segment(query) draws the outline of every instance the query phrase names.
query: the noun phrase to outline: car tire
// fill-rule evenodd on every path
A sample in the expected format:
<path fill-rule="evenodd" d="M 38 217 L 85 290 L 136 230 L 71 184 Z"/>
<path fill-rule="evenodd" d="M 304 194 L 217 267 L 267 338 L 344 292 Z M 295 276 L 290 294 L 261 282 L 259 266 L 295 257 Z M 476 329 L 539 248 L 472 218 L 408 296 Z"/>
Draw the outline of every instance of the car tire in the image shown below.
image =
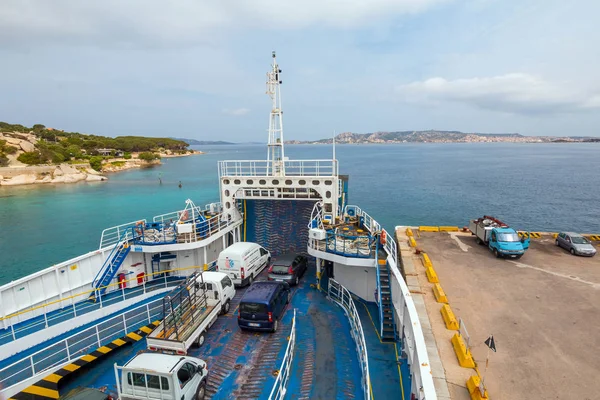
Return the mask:
<path fill-rule="evenodd" d="M 480 238 L 476 236 L 476 242 L 479 246 L 480 244 L 481 246 L 482 242 Z"/>
<path fill-rule="evenodd" d="M 277 331 L 278 325 L 278 321 L 277 318 L 274 322 L 272 330 L 273 333 Z"/>
<path fill-rule="evenodd" d="M 570 250 L 570 252 L 572 255 L 576 255 L 575 251 L 572 247 Z"/>
<path fill-rule="evenodd" d="M 556 246 L 560 247 L 560 244 L 557 238 L 555 241 Z"/>
<path fill-rule="evenodd" d="M 221 315 L 224 315 L 228 313 L 230 309 L 230 300 L 227 300 L 223 306 Z"/>
<path fill-rule="evenodd" d="M 196 345 L 197 347 L 201 347 L 205 341 L 205 337 L 204 334 L 202 334 L 197 338 L 196 343 Z"/>
<path fill-rule="evenodd" d="M 199 385 L 196 392 L 196 400 L 203 400 L 205 399 L 206 387 L 206 382 L 204 381 L 199 384 Z"/>
<path fill-rule="evenodd" d="M 297 286 L 299 283 L 299 278 L 297 275 L 295 278 L 294 284 Z"/>
<path fill-rule="evenodd" d="M 249 279 L 249 285 L 251 285 L 253 283 L 254 279 L 254 274 L 251 274 L 250 278 Z"/>
<path fill-rule="evenodd" d="M 496 248 L 495 250 L 494 248 L 493 253 L 494 251 L 494 255 L 496 258 L 500 258 L 501 256 L 501 255 Z"/>

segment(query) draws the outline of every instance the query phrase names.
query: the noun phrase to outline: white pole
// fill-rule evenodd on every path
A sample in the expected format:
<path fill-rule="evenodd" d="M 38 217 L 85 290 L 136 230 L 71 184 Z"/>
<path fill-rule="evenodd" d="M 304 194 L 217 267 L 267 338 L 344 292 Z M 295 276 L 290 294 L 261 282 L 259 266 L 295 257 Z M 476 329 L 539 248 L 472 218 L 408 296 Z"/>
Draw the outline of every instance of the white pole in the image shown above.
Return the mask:
<path fill-rule="evenodd" d="M 336 158 L 335 143 L 335 141 L 336 133 L 334 129 L 333 136 L 333 159 L 335 162 Z"/>

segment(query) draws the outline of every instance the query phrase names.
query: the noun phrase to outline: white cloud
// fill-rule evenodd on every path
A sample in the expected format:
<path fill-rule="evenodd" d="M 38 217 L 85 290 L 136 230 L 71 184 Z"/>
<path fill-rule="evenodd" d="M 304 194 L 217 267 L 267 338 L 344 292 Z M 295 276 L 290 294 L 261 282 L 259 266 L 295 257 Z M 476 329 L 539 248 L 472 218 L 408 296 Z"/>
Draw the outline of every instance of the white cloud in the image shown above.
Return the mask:
<path fill-rule="evenodd" d="M 224 109 L 221 111 L 225 114 L 231 115 L 234 116 L 242 116 L 248 114 L 250 110 L 246 108 L 239 108 L 235 109 Z"/>
<path fill-rule="evenodd" d="M 198 0 L 180 0 L 176 2 L 166 2 L 162 0 L 131 0 L 124 2 L 120 0 L 3 0 L 0 9 L 0 43 L 13 44 L 44 39 L 67 39 L 79 42 L 86 41 L 98 44 L 131 42 L 142 39 L 151 40 L 153 45 L 180 43 L 212 42 L 221 35 L 220 29 L 232 29 L 249 27 L 263 29 L 294 29 L 316 24 L 324 26 L 354 28 L 358 26 L 381 24 L 380 18 L 422 12 L 440 3 L 452 0 L 276 0 L 226 0 L 220 1 Z"/>
<path fill-rule="evenodd" d="M 486 109 L 521 114 L 569 112 L 586 109 L 600 107 L 600 95 L 596 95 L 564 85 L 557 85 L 549 82 L 539 77 L 523 73 L 513 73 L 504 75 L 491 77 L 449 80 L 437 77 L 400 86 L 396 89 L 407 102 L 437 102 L 441 101 L 458 102 Z"/>

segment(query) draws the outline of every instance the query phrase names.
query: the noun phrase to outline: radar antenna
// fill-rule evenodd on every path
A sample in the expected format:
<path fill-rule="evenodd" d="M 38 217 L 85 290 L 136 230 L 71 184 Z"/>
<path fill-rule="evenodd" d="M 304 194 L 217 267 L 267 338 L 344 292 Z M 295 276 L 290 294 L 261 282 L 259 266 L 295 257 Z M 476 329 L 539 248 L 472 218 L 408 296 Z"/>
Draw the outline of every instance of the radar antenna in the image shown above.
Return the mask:
<path fill-rule="evenodd" d="M 273 62 L 271 71 L 267 73 L 267 93 L 272 100 L 272 109 L 270 113 L 269 130 L 267 165 L 267 175 L 276 176 L 285 176 L 285 170 L 284 144 L 283 135 L 283 127 L 280 85 L 282 84 L 281 75 L 282 71 L 277 64 L 275 50 L 272 53 Z"/>

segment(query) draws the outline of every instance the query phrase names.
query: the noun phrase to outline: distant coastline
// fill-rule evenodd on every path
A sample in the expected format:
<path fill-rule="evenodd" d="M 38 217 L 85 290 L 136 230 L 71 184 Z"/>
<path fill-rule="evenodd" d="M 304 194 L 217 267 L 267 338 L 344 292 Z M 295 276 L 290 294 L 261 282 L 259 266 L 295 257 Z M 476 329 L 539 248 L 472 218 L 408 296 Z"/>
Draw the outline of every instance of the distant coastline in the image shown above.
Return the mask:
<path fill-rule="evenodd" d="M 414 131 L 380 132 L 362 134 L 347 132 L 338 134 L 335 139 L 336 144 L 387 144 L 410 143 L 595 143 L 600 142 L 600 138 L 596 137 L 586 137 L 570 136 L 562 137 L 540 136 L 527 136 L 516 133 L 501 133 L 497 134 L 479 133 L 465 133 L 457 131 L 449 131 L 430 130 L 426 131 Z M 289 140 L 284 142 L 287 144 L 333 144 L 333 138 L 311 141 Z"/>

